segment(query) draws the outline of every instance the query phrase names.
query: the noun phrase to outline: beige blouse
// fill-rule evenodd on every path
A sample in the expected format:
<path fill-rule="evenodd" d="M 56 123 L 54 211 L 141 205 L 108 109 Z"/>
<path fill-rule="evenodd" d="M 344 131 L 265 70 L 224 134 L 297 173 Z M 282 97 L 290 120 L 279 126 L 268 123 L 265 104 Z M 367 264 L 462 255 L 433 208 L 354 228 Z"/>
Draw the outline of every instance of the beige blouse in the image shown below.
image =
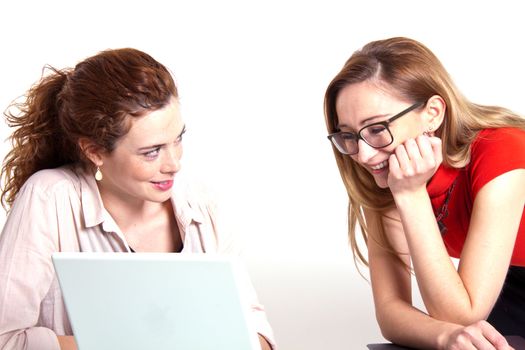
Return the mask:
<path fill-rule="evenodd" d="M 51 254 L 58 251 L 69 252 L 81 251 L 88 252 L 129 252 L 130 248 L 122 232 L 104 207 L 94 177 L 78 167 L 65 166 L 60 168 L 42 170 L 30 177 L 19 192 L 0 236 L 0 349 L 55 350 L 60 348 L 56 335 L 72 335 L 72 331 L 63 302 L 60 289 L 51 260 Z M 218 224 L 215 206 L 203 189 L 190 182 L 182 172 L 176 175 L 172 198 L 175 215 L 183 242 L 183 253 L 201 253 L 240 254 L 231 233 L 222 231 Z M 256 294 L 250 284 L 248 297 L 252 302 L 252 313 L 258 333 L 274 344 L 272 331 L 262 307 L 257 301 Z"/>

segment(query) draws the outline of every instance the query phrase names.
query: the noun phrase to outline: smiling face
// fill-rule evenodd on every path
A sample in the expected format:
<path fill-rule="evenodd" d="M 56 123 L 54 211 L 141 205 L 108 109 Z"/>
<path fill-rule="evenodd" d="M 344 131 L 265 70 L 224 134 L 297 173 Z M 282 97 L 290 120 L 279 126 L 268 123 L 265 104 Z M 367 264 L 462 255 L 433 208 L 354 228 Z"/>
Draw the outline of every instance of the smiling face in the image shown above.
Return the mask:
<path fill-rule="evenodd" d="M 148 201 L 162 203 L 169 199 L 175 175 L 180 169 L 180 159 L 182 155 L 182 135 L 184 131 L 184 124 L 180 115 L 178 102 L 174 97 L 168 105 L 161 109 L 149 113 L 139 118 L 132 118 L 130 131 L 118 141 L 114 150 L 110 153 L 100 153 L 95 164 L 99 166 L 104 178 L 98 184 L 102 198 L 104 202 L 137 203 Z"/>
<path fill-rule="evenodd" d="M 384 121 L 411 106 L 412 102 L 403 101 L 396 97 L 385 88 L 371 82 L 367 81 L 359 83 L 348 85 L 339 92 L 336 101 L 336 110 L 338 118 L 338 127 L 339 131 L 356 133 L 362 128 L 373 123 Z M 418 108 L 391 123 L 389 128 L 393 136 L 393 142 L 385 148 L 373 148 L 362 140 L 358 141 L 359 152 L 350 157 L 372 174 L 377 185 L 382 188 L 389 187 L 387 182 L 389 170 L 388 159 L 398 145 L 404 143 L 407 139 L 416 137 L 424 132 L 428 126 L 423 113 Z"/>

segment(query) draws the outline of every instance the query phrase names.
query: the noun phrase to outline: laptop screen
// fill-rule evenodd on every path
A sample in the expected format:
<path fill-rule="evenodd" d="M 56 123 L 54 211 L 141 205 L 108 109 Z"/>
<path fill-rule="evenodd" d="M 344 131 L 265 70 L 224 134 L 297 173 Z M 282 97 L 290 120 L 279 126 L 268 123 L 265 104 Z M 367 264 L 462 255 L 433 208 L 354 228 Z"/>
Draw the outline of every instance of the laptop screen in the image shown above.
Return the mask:
<path fill-rule="evenodd" d="M 257 335 L 249 321 L 249 307 L 243 299 L 240 264 L 238 260 L 206 254 L 145 253 L 55 253 L 52 257 L 76 340 L 80 350 L 99 349 L 175 349 L 180 350 L 193 349 L 259 349 Z"/>

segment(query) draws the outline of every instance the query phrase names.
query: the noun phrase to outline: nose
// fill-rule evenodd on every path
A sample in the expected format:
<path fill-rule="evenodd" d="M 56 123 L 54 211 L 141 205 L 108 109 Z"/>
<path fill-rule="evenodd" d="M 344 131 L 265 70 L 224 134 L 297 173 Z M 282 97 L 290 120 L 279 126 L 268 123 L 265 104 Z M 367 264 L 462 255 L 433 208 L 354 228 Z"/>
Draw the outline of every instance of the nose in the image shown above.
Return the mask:
<path fill-rule="evenodd" d="M 366 163 L 379 152 L 378 151 L 377 149 L 372 147 L 362 140 L 360 139 L 358 142 L 358 147 L 357 160 L 361 163 Z"/>
<path fill-rule="evenodd" d="M 167 148 L 162 160 L 160 171 L 163 173 L 168 173 L 172 174 L 178 172 L 181 167 L 181 162 L 180 162 L 182 154 L 182 149 L 181 145 L 175 145 L 177 146 Z"/>

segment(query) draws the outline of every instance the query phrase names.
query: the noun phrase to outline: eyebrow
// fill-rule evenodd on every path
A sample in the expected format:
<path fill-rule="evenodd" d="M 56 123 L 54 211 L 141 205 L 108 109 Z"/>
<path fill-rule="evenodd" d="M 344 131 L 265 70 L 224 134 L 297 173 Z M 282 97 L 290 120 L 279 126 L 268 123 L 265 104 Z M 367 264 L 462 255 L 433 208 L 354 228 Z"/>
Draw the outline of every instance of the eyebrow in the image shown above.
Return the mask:
<path fill-rule="evenodd" d="M 163 144 L 156 144 L 154 145 L 152 145 L 138 148 L 138 152 L 156 148 L 163 146 Z M 186 125 L 184 125 L 181 131 L 177 136 L 177 139 L 181 137 L 186 131 Z"/>
<path fill-rule="evenodd" d="M 379 118 L 386 118 L 390 116 L 391 114 L 392 113 L 388 114 L 382 114 L 369 117 L 361 121 L 358 127 L 363 127 L 369 124 L 372 124 L 376 121 L 372 122 L 370 121 L 372 121 Z M 350 126 L 345 124 L 337 124 L 337 128 L 340 129 L 343 127 L 350 128 Z"/>

